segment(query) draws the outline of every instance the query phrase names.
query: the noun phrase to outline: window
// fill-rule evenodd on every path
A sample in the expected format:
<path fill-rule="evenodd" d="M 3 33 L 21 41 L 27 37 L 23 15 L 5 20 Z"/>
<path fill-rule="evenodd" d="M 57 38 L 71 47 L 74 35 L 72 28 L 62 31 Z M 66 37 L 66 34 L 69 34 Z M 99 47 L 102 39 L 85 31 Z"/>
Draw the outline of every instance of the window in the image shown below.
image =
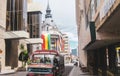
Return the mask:
<path fill-rule="evenodd" d="M 93 20 L 93 16 L 95 15 L 95 1 L 93 0 L 91 2 L 91 10 L 90 8 L 91 12 L 90 11 L 91 14 L 91 20 Z"/>
<path fill-rule="evenodd" d="M 35 38 L 36 36 L 34 34 L 32 38 Z"/>
<path fill-rule="evenodd" d="M 31 26 L 32 28 L 33 29 L 29 31 L 31 31 L 30 34 L 33 33 L 36 35 L 36 38 L 39 38 L 40 33 L 39 35 L 40 31 L 40 26 L 41 24 L 39 20 L 40 18 L 40 13 L 36 12 L 28 12 L 28 26 Z M 30 29 L 29 27 L 28 29 Z"/>
<path fill-rule="evenodd" d="M 23 7 L 25 3 L 22 3 L 26 1 L 22 0 L 7 0 L 7 10 L 6 19 L 6 23 L 7 27 L 6 25 L 6 31 L 12 31 L 19 30 L 23 30 L 25 27 L 25 21 L 26 21 L 23 17 L 24 14 L 28 15 L 26 14 L 28 13 L 23 13 L 24 11 L 23 12 L 24 8 Z"/>
<path fill-rule="evenodd" d="M 97 0 L 94 0 L 95 9 L 95 13 L 97 10 Z"/>
<path fill-rule="evenodd" d="M 54 55 L 50 55 L 46 54 L 47 55 L 39 54 L 35 54 L 33 57 L 32 62 L 35 63 L 40 63 L 53 64 Z"/>
<path fill-rule="evenodd" d="M 95 9 L 97 12 L 97 9 L 100 3 L 100 0 L 94 0 L 95 5 Z"/>
<path fill-rule="evenodd" d="M 47 27 L 47 32 L 49 28 L 50 27 Z"/>

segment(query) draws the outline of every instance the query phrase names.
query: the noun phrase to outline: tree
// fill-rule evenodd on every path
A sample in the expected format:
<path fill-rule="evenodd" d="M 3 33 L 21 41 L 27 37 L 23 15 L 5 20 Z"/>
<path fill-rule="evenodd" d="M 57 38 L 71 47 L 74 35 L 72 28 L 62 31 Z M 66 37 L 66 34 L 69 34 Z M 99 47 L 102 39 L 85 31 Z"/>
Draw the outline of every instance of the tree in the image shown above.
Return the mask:
<path fill-rule="evenodd" d="M 23 68 L 28 60 L 29 56 L 27 50 L 24 49 L 24 45 L 22 43 L 20 46 L 21 51 L 22 50 L 20 54 L 19 55 L 19 61 L 23 62 L 22 63 L 22 66 Z M 24 62 L 24 66 L 23 64 Z"/>

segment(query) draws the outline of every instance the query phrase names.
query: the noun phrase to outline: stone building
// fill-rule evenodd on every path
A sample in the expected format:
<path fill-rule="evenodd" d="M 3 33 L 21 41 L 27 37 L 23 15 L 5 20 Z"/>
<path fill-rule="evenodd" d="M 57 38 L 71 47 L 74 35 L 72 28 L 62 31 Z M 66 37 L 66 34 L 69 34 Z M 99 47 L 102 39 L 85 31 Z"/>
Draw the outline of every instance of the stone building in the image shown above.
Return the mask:
<path fill-rule="evenodd" d="M 27 19 L 28 27 L 27 31 L 29 32 L 29 35 L 31 39 L 36 39 L 34 40 L 38 39 L 42 39 L 40 38 L 41 36 L 41 32 L 42 20 L 42 16 L 41 7 L 40 3 L 29 1 L 28 5 L 27 14 Z M 32 43 L 28 44 L 28 48 L 31 53 L 34 51 L 39 50 L 41 50 L 41 43 L 37 42 L 36 43 Z"/>
<path fill-rule="evenodd" d="M 0 60 L 1 67 L 0 65 L 1 71 L 2 72 L 3 72 L 7 70 L 16 69 L 18 67 L 19 67 L 18 55 L 20 52 L 20 48 L 19 48 L 22 41 L 20 41 L 20 39 L 27 38 L 29 38 L 29 35 L 28 35 L 26 27 L 27 27 L 27 12 L 26 8 L 28 7 L 26 7 L 27 3 L 26 0 L 15 0 L 17 1 L 9 0 L 2 0 L 4 1 L 0 1 L 1 5 L 3 6 L 1 7 L 0 8 L 0 28 L 1 26 L 0 31 L 1 29 L 0 35 L 1 39 L 0 37 L 1 42 L 0 46 L 1 52 L 2 50 L 0 57 L 1 57 Z M 23 43 L 24 45 L 24 40 Z"/>
<path fill-rule="evenodd" d="M 97 75 L 108 76 L 119 76 L 120 72 L 119 70 L 120 66 L 119 64 L 120 62 L 120 58 L 119 60 L 120 55 L 119 51 L 120 43 L 120 24 L 119 20 L 120 6 L 120 0 L 76 0 L 77 22 L 78 27 L 79 43 L 79 52 L 83 51 L 87 53 L 86 54 L 85 56 L 87 57 L 85 61 L 83 59 L 83 61 L 86 65 L 86 66 L 89 70 L 91 74 Z M 84 23 L 83 24 L 83 19 L 86 22 Z M 81 57 L 80 55 L 80 59 L 81 61 Z M 80 2 L 77 2 L 78 1 Z"/>
<path fill-rule="evenodd" d="M 45 42 L 47 41 L 43 38 L 47 38 L 48 39 L 47 42 L 49 44 L 49 48 L 43 48 L 43 49 L 50 50 L 58 50 L 56 51 L 60 52 L 64 49 L 62 40 L 63 40 L 62 34 L 61 31 L 60 31 L 55 23 L 52 18 L 51 10 L 49 6 L 49 1 L 48 3 L 45 16 L 45 20 L 43 21 L 41 29 L 42 29 L 42 33 L 43 41 L 45 40 Z M 44 44 L 42 45 L 44 46 Z M 46 47 L 46 44 L 45 46 Z"/>
<path fill-rule="evenodd" d="M 29 33 L 27 31 L 27 0 L 1 0 L 0 3 L 0 5 L 3 7 L 0 7 L 0 43 L 1 41 L 0 46 L 0 74 L 3 73 L 4 73 L 17 70 L 17 69 L 19 69 L 17 68 L 22 66 L 22 64 L 18 59 L 18 57 L 20 53 L 22 50 L 20 48 L 22 43 L 24 45 L 24 49 L 27 50 L 27 44 L 39 42 L 39 43 L 43 41 L 40 39 L 30 39 L 29 37 Z"/>

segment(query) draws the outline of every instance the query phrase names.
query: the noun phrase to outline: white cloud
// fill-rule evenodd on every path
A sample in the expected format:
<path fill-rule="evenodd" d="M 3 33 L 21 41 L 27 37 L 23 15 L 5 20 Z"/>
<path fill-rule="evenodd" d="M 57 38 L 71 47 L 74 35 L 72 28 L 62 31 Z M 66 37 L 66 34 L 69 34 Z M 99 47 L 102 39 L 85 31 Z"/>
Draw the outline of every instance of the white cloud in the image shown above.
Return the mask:
<path fill-rule="evenodd" d="M 65 32 L 68 36 L 69 37 L 69 41 L 73 41 L 77 42 L 78 40 L 78 38 L 76 34 L 69 32 Z"/>

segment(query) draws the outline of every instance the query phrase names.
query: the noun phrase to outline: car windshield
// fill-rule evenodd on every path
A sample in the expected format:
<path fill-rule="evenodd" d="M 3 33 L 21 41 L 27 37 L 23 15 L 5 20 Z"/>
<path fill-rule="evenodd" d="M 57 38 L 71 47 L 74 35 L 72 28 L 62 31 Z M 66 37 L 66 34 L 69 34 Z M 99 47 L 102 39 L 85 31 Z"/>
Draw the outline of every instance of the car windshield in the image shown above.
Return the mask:
<path fill-rule="evenodd" d="M 52 68 L 28 68 L 28 71 L 31 72 L 43 72 L 52 73 Z"/>
<path fill-rule="evenodd" d="M 53 64 L 54 55 L 50 55 L 46 54 L 42 55 L 44 54 L 40 55 L 41 54 L 35 54 L 33 57 L 32 62 L 35 63 L 42 63 L 49 64 Z"/>

